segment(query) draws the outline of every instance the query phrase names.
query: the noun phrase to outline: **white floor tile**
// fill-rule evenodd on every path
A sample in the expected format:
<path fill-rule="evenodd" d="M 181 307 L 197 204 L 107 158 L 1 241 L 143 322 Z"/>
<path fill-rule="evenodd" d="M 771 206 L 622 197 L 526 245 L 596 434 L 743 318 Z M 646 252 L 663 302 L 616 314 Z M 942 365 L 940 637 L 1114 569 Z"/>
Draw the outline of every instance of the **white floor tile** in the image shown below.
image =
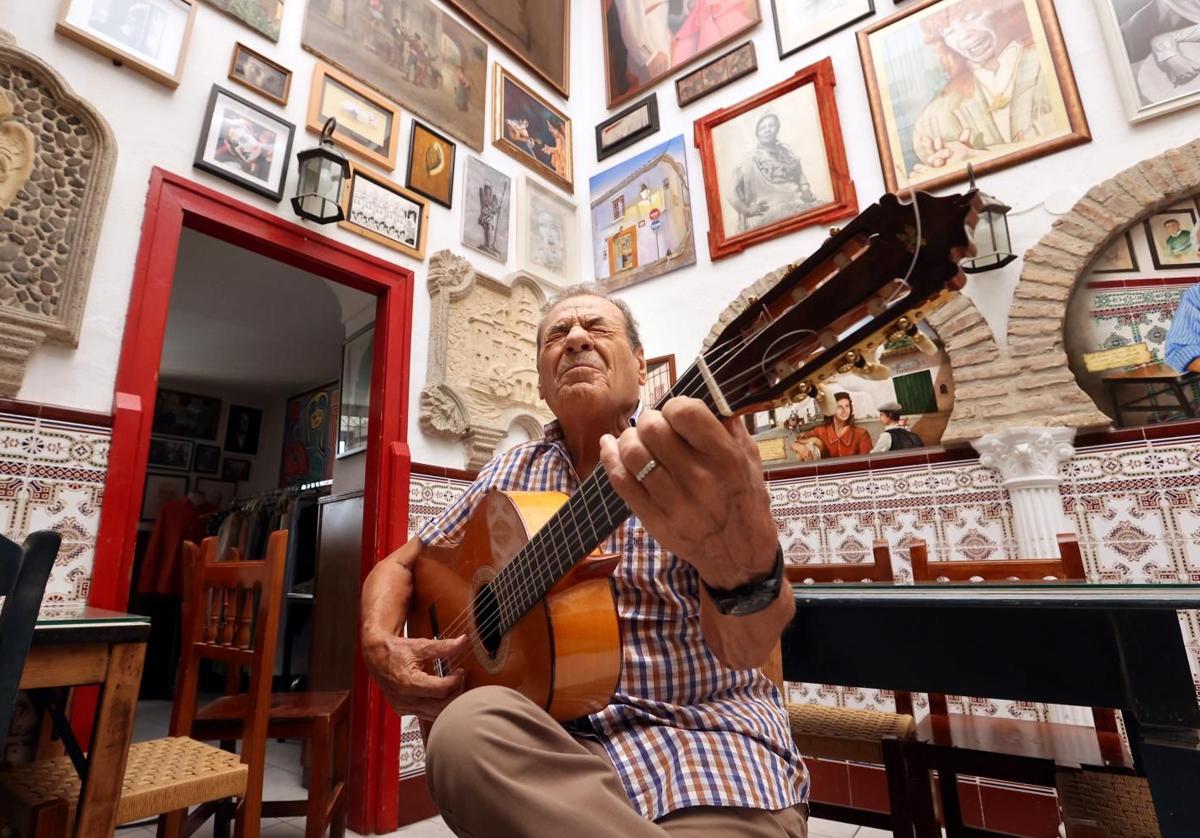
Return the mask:
<path fill-rule="evenodd" d="M 435 817 L 408 825 L 382 838 L 453 838 L 454 834 L 439 815 Z M 353 836 L 357 834 L 348 830 L 346 835 Z"/>
<path fill-rule="evenodd" d="M 861 826 L 855 836 L 855 838 L 891 838 L 892 834 L 890 831 L 886 831 L 866 826 Z"/>
<path fill-rule="evenodd" d="M 826 820 L 818 818 L 810 818 L 808 825 L 810 838 L 857 838 L 860 829 L 866 829 L 856 824 L 851 824 Z"/>

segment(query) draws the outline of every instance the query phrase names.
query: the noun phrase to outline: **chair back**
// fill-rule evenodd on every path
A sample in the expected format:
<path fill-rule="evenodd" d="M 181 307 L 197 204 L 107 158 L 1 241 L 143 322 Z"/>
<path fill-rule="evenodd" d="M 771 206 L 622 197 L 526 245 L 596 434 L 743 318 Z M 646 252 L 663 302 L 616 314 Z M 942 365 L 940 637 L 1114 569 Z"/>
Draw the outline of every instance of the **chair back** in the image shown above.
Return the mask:
<path fill-rule="evenodd" d="M 22 674 L 31 643 L 45 589 L 61 543 L 61 535 L 51 531 L 39 531 L 30 534 L 22 546 L 0 535 L 0 582 L 5 583 L 0 592 L 5 597 L 0 614 L 0 742 L 7 734 Z"/>

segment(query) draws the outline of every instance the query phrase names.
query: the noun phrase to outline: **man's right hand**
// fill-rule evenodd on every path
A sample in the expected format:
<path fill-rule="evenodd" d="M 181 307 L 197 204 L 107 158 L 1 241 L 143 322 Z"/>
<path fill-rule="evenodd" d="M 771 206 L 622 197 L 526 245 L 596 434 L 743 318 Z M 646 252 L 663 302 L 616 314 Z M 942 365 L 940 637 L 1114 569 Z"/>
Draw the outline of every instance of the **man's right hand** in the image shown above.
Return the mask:
<path fill-rule="evenodd" d="M 390 635 L 363 637 L 363 651 L 365 663 L 372 676 L 379 684 L 386 699 L 398 715 L 415 715 L 424 720 L 431 721 L 456 697 L 463 692 L 465 671 L 459 667 L 446 677 L 434 676 L 425 670 L 427 663 L 439 658 L 447 659 L 452 662 L 467 650 L 468 638 L 464 635 L 451 639 L 424 639 Z"/>

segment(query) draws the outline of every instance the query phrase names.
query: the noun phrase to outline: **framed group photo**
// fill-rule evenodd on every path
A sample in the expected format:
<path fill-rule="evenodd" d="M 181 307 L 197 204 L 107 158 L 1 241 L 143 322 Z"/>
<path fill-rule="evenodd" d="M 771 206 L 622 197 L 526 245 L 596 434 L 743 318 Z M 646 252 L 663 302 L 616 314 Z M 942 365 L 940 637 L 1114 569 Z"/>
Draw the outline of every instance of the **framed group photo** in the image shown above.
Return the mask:
<path fill-rule="evenodd" d="M 362 84 L 350 76 L 324 63 L 317 62 L 314 71 L 306 120 L 307 130 L 320 134 L 329 117 L 336 118 L 336 128 L 332 137 L 335 144 L 390 171 L 396 167 L 400 124 L 400 108 L 385 97 Z"/>
<path fill-rule="evenodd" d="M 137 3 L 115 3 L 110 0 L 62 0 L 56 27 L 58 33 L 118 62 L 174 90 L 180 82 L 196 10 L 193 0 L 142 0 Z"/>
<path fill-rule="evenodd" d="M 213 85 L 193 166 L 277 202 L 282 198 L 290 158 L 294 132 L 292 124 L 219 86 Z"/>
<path fill-rule="evenodd" d="M 457 147 L 454 142 L 421 123 L 413 120 L 410 138 L 406 182 L 409 189 L 447 208 L 452 208 L 453 189 Z"/>
<path fill-rule="evenodd" d="M 524 165 L 559 186 L 569 194 L 573 192 L 573 158 L 572 123 L 568 118 L 512 75 L 497 63 L 494 68 L 493 121 L 493 144 Z"/>
<path fill-rule="evenodd" d="M 238 42 L 235 46 L 228 75 L 229 79 L 248 88 L 281 105 L 286 105 L 289 98 L 292 76 L 292 72 L 261 54 Z"/>
<path fill-rule="evenodd" d="M 345 219 L 338 224 L 358 234 L 417 259 L 424 259 L 428 222 L 428 203 L 416 194 L 362 167 L 352 165 L 351 176 L 346 186 L 343 209 Z"/>

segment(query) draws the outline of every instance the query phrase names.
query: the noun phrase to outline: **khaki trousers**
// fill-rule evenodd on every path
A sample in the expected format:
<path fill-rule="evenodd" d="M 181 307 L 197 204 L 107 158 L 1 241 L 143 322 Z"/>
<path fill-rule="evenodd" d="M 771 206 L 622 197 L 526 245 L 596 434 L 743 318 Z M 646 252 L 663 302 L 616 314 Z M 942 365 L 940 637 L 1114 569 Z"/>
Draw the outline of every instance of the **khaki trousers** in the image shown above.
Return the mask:
<path fill-rule="evenodd" d="M 524 838 L 565 835 L 575 838 L 644 838 L 672 836 L 687 838 L 807 838 L 807 821 L 803 806 L 776 811 L 741 808 L 695 807 L 677 811 L 654 822 L 644 819 L 633 807 L 616 772 L 599 742 L 575 738 L 541 708 L 512 689 L 490 686 L 467 691 L 444 710 L 430 732 L 426 750 L 426 773 L 431 793 L 446 822 L 457 835 L 472 838 Z"/>

